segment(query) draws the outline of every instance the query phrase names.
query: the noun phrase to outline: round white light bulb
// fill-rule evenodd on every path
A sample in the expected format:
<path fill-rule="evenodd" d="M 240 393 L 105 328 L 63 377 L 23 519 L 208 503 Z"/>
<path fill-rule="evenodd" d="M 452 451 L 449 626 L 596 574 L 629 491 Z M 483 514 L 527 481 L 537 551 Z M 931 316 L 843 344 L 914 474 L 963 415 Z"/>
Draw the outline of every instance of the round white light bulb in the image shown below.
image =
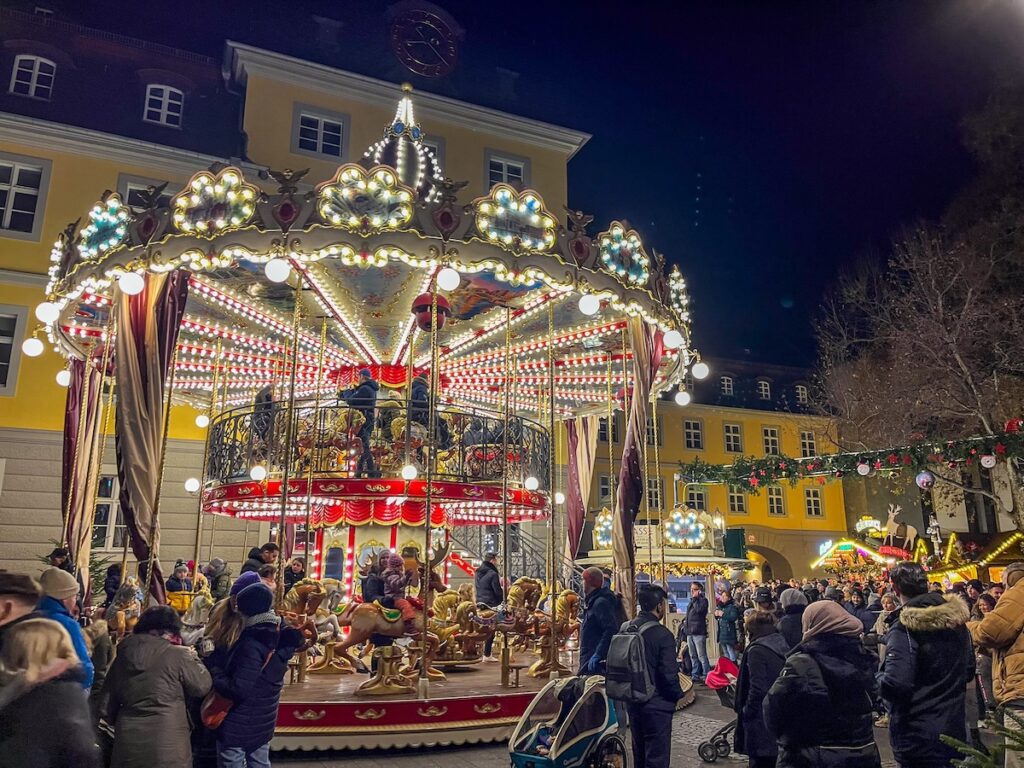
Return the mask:
<path fill-rule="evenodd" d="M 264 266 L 264 271 L 268 279 L 275 283 L 281 283 L 286 281 L 289 277 L 291 273 L 291 266 L 287 260 L 280 258 L 271 258 Z"/>
<path fill-rule="evenodd" d="M 60 311 L 57 305 L 51 302 L 43 302 L 38 305 L 35 310 L 35 315 L 38 320 L 48 325 L 56 321 L 59 317 Z"/>
<path fill-rule="evenodd" d="M 596 314 L 600 309 L 600 301 L 596 296 L 589 294 L 585 294 L 580 297 L 578 304 L 579 310 L 583 315 L 592 316 Z"/>
<path fill-rule="evenodd" d="M 408 464 L 403 466 L 401 472 L 401 476 L 403 480 L 410 481 L 415 480 L 418 475 L 418 471 L 415 465 Z"/>
<path fill-rule="evenodd" d="M 59 386 L 64 387 L 69 387 L 71 380 L 71 372 L 66 369 L 59 371 L 56 375 L 56 381 Z"/>
<path fill-rule="evenodd" d="M 263 481 L 267 475 L 267 471 L 265 467 L 261 465 L 254 465 L 250 470 L 249 474 L 251 479 L 258 482 Z"/>
<path fill-rule="evenodd" d="M 461 277 L 457 270 L 450 267 L 444 267 L 439 272 L 437 278 L 437 284 L 440 289 L 446 291 L 453 291 L 457 289 L 461 282 Z"/>
<path fill-rule="evenodd" d="M 663 343 L 666 349 L 673 350 L 677 349 L 682 346 L 684 340 L 682 335 L 678 330 L 672 329 L 665 333 L 663 337 Z"/>
<path fill-rule="evenodd" d="M 710 368 L 705 362 L 701 361 L 693 365 L 691 372 L 694 378 L 698 380 L 704 380 L 710 373 Z"/>
<path fill-rule="evenodd" d="M 142 292 L 145 287 L 145 281 L 143 277 L 137 273 L 129 272 L 121 276 L 118 281 L 118 285 L 123 294 L 130 295 L 136 295 Z"/>
<path fill-rule="evenodd" d="M 539 487 L 539 481 L 535 476 L 531 476 L 526 478 L 524 482 L 524 486 L 527 490 L 532 491 L 536 491 Z"/>
<path fill-rule="evenodd" d="M 44 344 L 40 339 L 33 337 L 25 339 L 22 345 L 22 352 L 29 357 L 37 357 L 43 353 L 44 349 Z"/>
<path fill-rule="evenodd" d="M 200 481 L 196 478 L 192 477 L 187 479 L 184 484 L 185 489 L 188 493 L 192 494 L 198 492 L 200 488 Z"/>
<path fill-rule="evenodd" d="M 684 390 L 679 390 L 681 391 L 677 392 L 674 398 L 676 404 L 681 406 L 685 406 L 689 404 L 692 400 L 690 393 Z"/>
<path fill-rule="evenodd" d="M 565 495 L 561 492 L 555 492 L 555 503 L 559 505 L 564 504 L 566 499 Z"/>
<path fill-rule="evenodd" d="M 196 426 L 200 428 L 205 428 L 209 425 L 210 421 L 209 416 L 205 414 L 200 414 L 196 416 L 195 421 Z"/>

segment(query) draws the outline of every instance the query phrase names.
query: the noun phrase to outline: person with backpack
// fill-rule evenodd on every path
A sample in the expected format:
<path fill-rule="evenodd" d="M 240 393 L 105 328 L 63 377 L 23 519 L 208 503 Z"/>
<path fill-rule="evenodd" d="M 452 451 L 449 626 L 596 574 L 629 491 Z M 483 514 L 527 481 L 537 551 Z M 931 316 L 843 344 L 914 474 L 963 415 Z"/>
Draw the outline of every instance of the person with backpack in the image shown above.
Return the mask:
<path fill-rule="evenodd" d="M 668 768 L 670 764 L 672 719 L 677 703 L 684 696 L 680 683 L 673 634 L 662 624 L 666 611 L 667 593 L 658 585 L 642 585 L 637 594 L 640 612 L 636 619 L 623 625 L 620 631 L 611 639 L 606 667 L 606 688 L 609 698 L 626 703 L 631 727 L 634 768 Z"/>

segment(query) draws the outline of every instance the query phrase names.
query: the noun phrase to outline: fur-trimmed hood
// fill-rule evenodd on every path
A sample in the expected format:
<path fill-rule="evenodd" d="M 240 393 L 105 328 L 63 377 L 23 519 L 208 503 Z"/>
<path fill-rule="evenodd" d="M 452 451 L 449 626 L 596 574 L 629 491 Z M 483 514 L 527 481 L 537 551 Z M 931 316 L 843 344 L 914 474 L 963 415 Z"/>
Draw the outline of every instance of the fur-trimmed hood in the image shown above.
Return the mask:
<path fill-rule="evenodd" d="M 893 624 L 897 618 L 907 630 L 914 632 L 931 632 L 943 630 L 955 629 L 966 624 L 969 619 L 970 611 L 965 601 L 956 594 L 942 595 L 935 593 L 927 593 L 911 599 L 900 608 L 892 612 L 888 620 Z"/>

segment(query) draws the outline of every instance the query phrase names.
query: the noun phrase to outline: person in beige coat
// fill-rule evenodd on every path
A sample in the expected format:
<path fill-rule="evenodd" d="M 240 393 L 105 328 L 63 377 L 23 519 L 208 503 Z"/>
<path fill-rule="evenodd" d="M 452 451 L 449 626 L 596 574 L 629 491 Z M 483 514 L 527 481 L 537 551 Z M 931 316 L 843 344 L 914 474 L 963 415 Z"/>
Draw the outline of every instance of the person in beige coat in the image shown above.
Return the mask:
<path fill-rule="evenodd" d="M 1006 590 L 993 609 L 982 620 L 968 623 L 968 628 L 977 650 L 991 652 L 993 662 L 993 686 L 996 702 L 1024 720 L 1024 633 L 1024 562 L 1015 562 L 1006 567 L 1002 576 Z M 1011 750 L 1006 753 L 1006 768 L 1022 768 L 1024 764 L 1024 753 Z M 1024 731 L 1014 718 L 1008 715 L 1004 719 L 1005 727 Z"/>
<path fill-rule="evenodd" d="M 178 768 L 192 764 L 189 719 L 187 713 L 187 699 L 205 696 L 213 685 L 210 674 L 192 649 L 180 644 L 181 621 L 174 609 L 167 606 L 153 606 L 143 613 L 131 636 L 120 644 L 104 685 L 102 712 L 105 719 L 114 728 L 114 742 L 110 768 Z"/>

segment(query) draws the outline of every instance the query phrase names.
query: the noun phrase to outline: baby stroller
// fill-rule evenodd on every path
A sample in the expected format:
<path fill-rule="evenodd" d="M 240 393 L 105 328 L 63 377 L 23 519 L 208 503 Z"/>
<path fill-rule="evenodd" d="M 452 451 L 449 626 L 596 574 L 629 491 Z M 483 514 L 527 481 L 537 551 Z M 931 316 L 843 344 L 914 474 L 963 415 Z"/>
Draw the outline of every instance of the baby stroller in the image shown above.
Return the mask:
<path fill-rule="evenodd" d="M 723 656 L 718 661 L 706 679 L 706 685 L 718 694 L 721 704 L 730 710 L 734 709 L 737 682 L 739 671 L 736 663 Z M 714 763 L 720 758 L 728 757 L 732 749 L 731 738 L 738 721 L 734 718 L 713 734 L 709 740 L 701 743 L 698 747 L 698 755 L 704 763 Z"/>
<path fill-rule="evenodd" d="M 618 722 L 614 706 L 606 696 L 604 678 L 599 675 L 550 681 L 535 697 L 515 727 L 509 741 L 510 761 L 514 768 L 626 768 L 626 750 L 624 741 L 618 734 Z"/>

